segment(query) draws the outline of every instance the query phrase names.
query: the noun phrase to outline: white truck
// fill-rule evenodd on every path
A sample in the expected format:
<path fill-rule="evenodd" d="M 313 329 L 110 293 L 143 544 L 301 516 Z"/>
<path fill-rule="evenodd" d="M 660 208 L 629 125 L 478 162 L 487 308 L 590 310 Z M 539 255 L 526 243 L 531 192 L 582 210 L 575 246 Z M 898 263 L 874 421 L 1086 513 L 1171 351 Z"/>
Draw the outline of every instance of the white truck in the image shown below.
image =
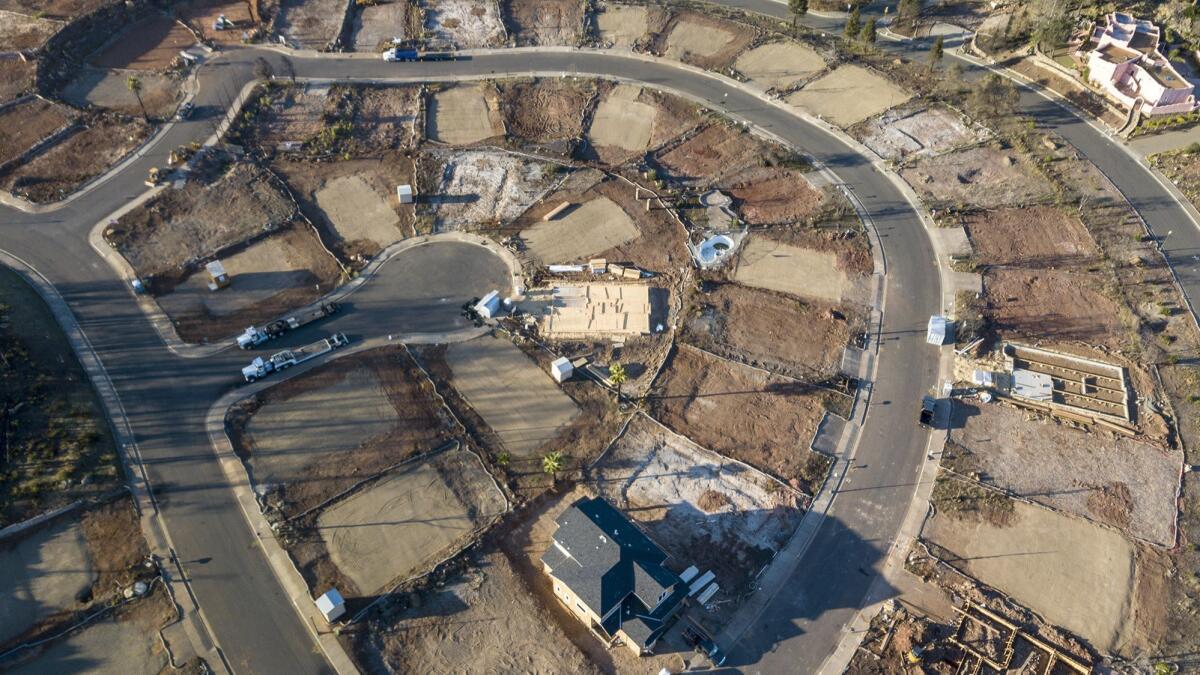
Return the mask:
<path fill-rule="evenodd" d="M 242 375 L 247 383 L 251 383 L 273 372 L 280 371 L 327 353 L 348 344 L 348 338 L 343 334 L 339 333 L 299 348 L 283 350 L 276 353 L 267 358 L 257 357 L 247 366 L 242 369 Z"/>
<path fill-rule="evenodd" d="M 268 323 L 262 326 L 250 326 L 236 338 L 237 344 L 241 349 L 248 350 L 280 336 L 289 331 L 295 330 L 303 326 L 336 313 L 339 305 L 331 302 L 322 304 L 314 309 Z"/>

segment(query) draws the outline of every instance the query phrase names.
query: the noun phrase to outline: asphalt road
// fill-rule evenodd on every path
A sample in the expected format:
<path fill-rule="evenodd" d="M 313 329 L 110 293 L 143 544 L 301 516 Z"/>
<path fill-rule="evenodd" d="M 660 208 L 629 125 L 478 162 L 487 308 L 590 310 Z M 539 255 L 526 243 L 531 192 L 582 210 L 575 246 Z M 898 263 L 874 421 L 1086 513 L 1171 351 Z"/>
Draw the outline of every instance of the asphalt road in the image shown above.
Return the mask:
<path fill-rule="evenodd" d="M 122 399 L 163 506 L 163 514 L 202 608 L 235 671 L 298 674 L 328 669 L 264 561 L 208 444 L 202 424 L 209 405 L 232 385 L 245 354 L 228 351 L 209 359 L 190 361 L 171 356 L 130 297 L 127 288 L 87 244 L 87 232 L 96 221 L 145 191 L 141 182 L 150 166 L 163 166 L 170 149 L 211 134 L 213 121 L 254 74 L 256 54 L 236 49 L 203 68 L 195 118 L 174 128 L 124 171 L 62 209 L 41 215 L 0 210 L 0 246 L 26 260 L 49 278 L 67 300 L 104 363 Z M 913 405 L 934 381 L 937 352 L 923 344 L 924 321 L 937 310 L 940 296 L 932 253 L 918 218 L 890 181 L 831 135 L 714 78 L 614 54 L 508 53 L 444 63 L 386 64 L 374 59 L 290 58 L 264 52 L 276 73 L 345 79 L 407 77 L 435 80 L 441 77 L 553 71 L 628 78 L 683 93 L 771 131 L 823 161 L 855 192 L 876 223 L 889 264 L 887 302 L 877 380 L 853 472 L 791 582 L 768 608 L 758 628 L 733 650 L 728 665 L 761 672 L 814 672 L 837 642 L 842 625 L 854 615 L 873 580 L 913 493 L 926 437 L 912 421 Z M 1165 190 L 1093 129 L 1040 100 L 1022 100 L 1106 170 L 1156 228 L 1185 221 Z M 413 307 L 443 306 L 444 289 L 425 293 L 404 274 L 397 283 L 382 275 L 350 299 L 378 309 L 342 315 L 328 326 L 366 337 L 438 326 L 413 324 Z M 784 7 L 770 2 L 738 0 L 752 10 L 781 15 Z M 1197 251 L 1176 226 L 1167 250 Z"/>

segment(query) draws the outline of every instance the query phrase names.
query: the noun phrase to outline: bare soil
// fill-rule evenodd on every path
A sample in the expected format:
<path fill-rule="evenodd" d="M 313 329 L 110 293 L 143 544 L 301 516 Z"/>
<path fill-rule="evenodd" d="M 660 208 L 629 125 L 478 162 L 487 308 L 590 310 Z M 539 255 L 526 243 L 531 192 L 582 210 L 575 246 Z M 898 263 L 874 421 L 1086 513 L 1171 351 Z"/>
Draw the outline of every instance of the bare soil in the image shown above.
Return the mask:
<path fill-rule="evenodd" d="M 823 76 L 806 84 L 802 89 L 786 97 L 787 102 L 843 128 L 849 127 L 888 109 L 906 103 L 912 95 L 900 88 L 886 77 L 872 70 L 856 65 L 842 65 Z"/>
<path fill-rule="evenodd" d="M 741 52 L 755 40 L 757 33 L 755 29 L 744 24 L 720 19 L 696 12 L 685 11 L 674 14 L 651 45 L 651 50 L 658 54 L 707 69 L 720 70 L 728 67 Z"/>
<path fill-rule="evenodd" d="M 200 172 L 181 189 L 168 189 L 123 216 L 105 231 L 105 238 L 124 257 L 154 293 L 166 293 L 190 273 L 202 267 L 201 263 L 234 248 L 290 221 L 295 213 L 295 207 L 268 173 L 252 163 L 237 163 L 224 173 Z"/>
<path fill-rule="evenodd" d="M 588 201 L 574 204 L 566 213 L 550 221 L 536 223 L 521 232 L 521 236 L 533 257 L 546 264 L 567 263 L 590 259 L 600 252 L 636 239 L 640 236 L 640 232 L 626 212 L 612 200 L 599 196 Z"/>
<path fill-rule="evenodd" d="M 531 81 L 507 80 L 498 83 L 501 106 L 504 115 L 508 138 L 535 144 L 546 144 L 580 138 L 584 132 L 582 127 L 584 110 L 589 101 L 597 95 L 597 88 L 594 80 L 575 81 L 566 79 L 539 79 Z"/>
<path fill-rule="evenodd" d="M 773 376 L 756 369 L 735 364 L 681 345 L 673 351 L 651 394 L 651 412 L 664 424 L 705 447 L 765 471 L 809 495 L 815 495 L 825 480 L 831 459 L 811 450 L 810 443 L 827 408 L 844 404 L 842 396 L 797 381 Z"/>
<path fill-rule="evenodd" d="M 345 357 L 271 387 L 256 398 L 234 407 L 227 418 L 227 427 L 236 450 L 257 476 L 261 463 L 271 484 L 270 504 L 284 516 L 294 515 L 316 506 L 350 486 L 416 454 L 436 448 L 451 437 L 450 421 L 438 402 L 430 384 L 403 349 L 388 347 Z M 348 398 L 324 393 L 340 386 L 361 389 Z M 377 385 L 353 379 L 360 372 L 373 377 Z M 377 390 L 382 394 L 374 404 L 368 395 Z M 373 424 L 362 439 L 359 426 Z M 363 411 L 378 411 L 362 420 Z M 278 467 L 274 470 L 264 469 L 269 462 Z M 356 400 L 355 406 L 346 406 L 347 400 Z"/>
<path fill-rule="evenodd" d="M 71 118 L 69 109 L 37 97 L 0 110 L 0 165 L 13 160 L 50 135 L 70 124 Z"/>
<path fill-rule="evenodd" d="M 611 88 L 601 99 L 587 132 L 587 138 L 591 146 L 585 159 L 595 159 L 605 164 L 618 165 L 640 155 L 648 149 L 656 148 L 698 124 L 701 118 L 698 108 L 680 98 L 631 85 L 620 84 Z"/>
<path fill-rule="evenodd" d="M 1099 251 L 1093 238 L 1075 212 L 1049 206 L 1035 206 L 1023 208 L 1006 208 L 975 212 L 963 217 L 962 221 L 973 248 L 973 254 L 977 262 L 982 265 L 1032 269 L 1045 268 L 1075 268 L 1095 261 Z"/>
<path fill-rule="evenodd" d="M 331 45 L 339 36 L 346 13 L 346 4 L 338 0 L 281 0 L 275 23 L 276 30 L 287 38 L 289 42 L 302 49 L 322 50 Z"/>
<path fill-rule="evenodd" d="M 827 64 L 820 54 L 807 45 L 790 41 L 782 41 L 765 44 L 743 52 L 734 62 L 734 69 L 756 84 L 768 90 L 784 91 L 808 79 L 825 68 Z"/>
<path fill-rule="evenodd" d="M 407 0 L 397 0 L 359 7 L 353 19 L 351 43 L 356 51 L 367 52 L 380 50 L 397 38 L 401 40 L 410 39 L 416 36 L 413 30 L 412 22 L 418 21 L 416 7 Z"/>
<path fill-rule="evenodd" d="M 924 159 L 901 172 L 902 177 L 929 201 L 932 206 L 966 204 L 981 208 L 993 208 L 1003 206 L 1021 206 L 1045 201 L 1052 195 L 1050 183 L 1027 158 L 1011 150 L 1003 150 L 990 147 L 980 147 Z"/>
<path fill-rule="evenodd" d="M 499 46 L 505 36 L 505 29 L 494 0 L 425 0 L 425 30 L 430 44 L 436 47 L 463 49 Z"/>
<path fill-rule="evenodd" d="M 469 145 L 505 134 L 503 115 L 500 110 L 499 95 L 494 87 L 486 85 L 459 84 L 436 92 L 429 98 L 427 114 L 427 135 L 430 139 L 453 145 Z"/>
<path fill-rule="evenodd" d="M 60 90 L 59 95 L 69 104 L 82 108 L 93 106 L 117 112 L 127 116 L 140 118 L 144 113 L 152 118 L 163 119 L 170 116 L 175 110 L 181 95 L 181 81 L 176 73 L 142 72 L 138 77 L 141 86 L 140 97 L 128 88 L 128 73 L 117 70 L 108 70 L 86 66 L 79 68 L 77 75 Z"/>
<path fill-rule="evenodd" d="M 858 138 L 873 151 L 886 159 L 904 161 L 924 156 L 937 155 L 962 146 L 980 142 L 986 137 L 986 133 L 977 128 L 969 126 L 959 113 L 941 106 L 925 107 L 921 105 L 912 105 L 894 109 L 867 120 L 851 129 L 851 133 Z"/>
<path fill-rule="evenodd" d="M 608 2 L 601 2 L 600 10 L 595 17 L 599 41 L 602 46 L 611 46 L 624 49 L 628 49 L 643 45 L 666 24 L 669 15 L 666 7 L 635 5 L 627 5 Z"/>
<path fill-rule="evenodd" d="M 1120 348 L 1127 343 L 1129 315 L 1114 297 L 1112 281 L 1100 272 L 1035 269 L 994 268 L 984 272 L 984 291 L 987 305 L 985 311 L 990 325 L 1001 337 L 1060 342 L 1076 341 L 1113 348 Z"/>
<path fill-rule="evenodd" d="M 63 27 L 63 22 L 21 14 L 0 9 L 0 50 L 8 51 L 33 50 L 40 48 L 49 37 Z"/>
<path fill-rule="evenodd" d="M 729 283 L 707 284 L 690 296 L 686 319 L 681 328 L 681 340 L 731 359 L 813 382 L 827 381 L 838 372 L 844 350 L 856 334 L 866 327 L 866 308 L 801 300 L 788 296 Z"/>
<path fill-rule="evenodd" d="M 295 85 L 283 83 L 259 89 L 251 99 L 255 116 L 251 124 L 243 128 L 239 141 L 248 146 L 256 145 L 267 155 L 282 143 L 304 144 L 314 139 L 325 126 L 324 120 L 326 116 L 333 117 L 336 113 L 332 105 L 338 100 L 330 95 L 331 88 L 327 85 Z"/>
<path fill-rule="evenodd" d="M 797 246 L 761 235 L 753 235 L 741 245 L 733 279 L 746 285 L 832 303 L 855 302 L 865 304 L 867 300 L 866 294 L 865 277 L 845 268 L 843 259 L 846 255 L 833 251 Z"/>
<path fill-rule="evenodd" d="M 248 0 L 188 0 L 175 8 L 180 19 L 188 22 L 201 33 L 204 38 L 219 44 L 236 44 L 241 42 L 243 33 L 253 31 L 257 26 Z M 218 31 L 213 28 L 214 21 L 223 14 L 233 27 Z"/>
<path fill-rule="evenodd" d="M 0 483 L 0 526 L 6 526 L 84 498 L 95 497 L 119 484 L 119 463 L 111 433 L 97 397 L 59 325 L 36 291 L 14 272 L 0 266 L 0 356 L 5 364 L 4 377 L 0 379 L 0 428 L 4 442 L 3 479 Z"/>
<path fill-rule="evenodd" d="M 506 0 L 503 10 L 509 34 L 514 38 L 518 46 L 543 45 L 563 45 L 574 46 L 579 44 L 583 36 L 586 3 L 581 0 Z"/>
<path fill-rule="evenodd" d="M 0 105 L 17 99 L 21 96 L 34 91 L 35 78 L 37 65 L 35 61 L 25 62 L 15 59 L 11 60 L 0 60 Z"/>
<path fill-rule="evenodd" d="M 757 164 L 769 151 L 768 145 L 743 129 L 722 123 L 708 125 L 682 142 L 656 154 L 653 159 L 675 179 L 702 186 L 720 182 L 726 177 Z"/>
<path fill-rule="evenodd" d="M 546 195 L 556 180 L 559 169 L 556 165 L 501 151 L 477 151 L 441 152 L 426 157 L 420 172 L 424 175 L 436 176 L 434 186 L 421 201 L 419 214 L 433 217 L 437 231 L 472 231 L 498 227 L 515 219 Z"/>
<path fill-rule="evenodd" d="M 179 52 L 195 44 L 195 36 L 183 24 L 171 17 L 155 14 L 130 25 L 112 42 L 89 59 L 91 64 L 100 68 L 128 69 L 152 71 L 163 70 L 179 57 Z"/>
<path fill-rule="evenodd" d="M 62 199 L 105 171 L 142 143 L 150 135 L 151 127 L 142 120 L 106 115 L 92 118 L 82 130 L 72 134 L 26 163 L 11 168 L 0 175 L 0 186 L 7 191 L 36 203 L 46 203 Z"/>
<path fill-rule="evenodd" d="M 763 167 L 748 170 L 730 178 L 724 186 L 734 201 L 734 206 L 745 222 L 751 225 L 773 225 L 811 221 L 816 216 L 821 213 L 829 201 L 827 194 L 814 188 L 800 171 L 775 167 Z"/>
<path fill-rule="evenodd" d="M 1177 151 L 1157 154 L 1150 158 L 1151 164 L 1160 171 L 1178 187 L 1194 205 L 1200 205 L 1200 153 L 1192 153 L 1185 149 Z"/>
<path fill-rule="evenodd" d="M 110 0 L 0 0 L 0 10 L 5 10 L 27 15 L 39 15 L 45 18 L 56 19 L 72 19 L 93 11 L 107 4 Z"/>

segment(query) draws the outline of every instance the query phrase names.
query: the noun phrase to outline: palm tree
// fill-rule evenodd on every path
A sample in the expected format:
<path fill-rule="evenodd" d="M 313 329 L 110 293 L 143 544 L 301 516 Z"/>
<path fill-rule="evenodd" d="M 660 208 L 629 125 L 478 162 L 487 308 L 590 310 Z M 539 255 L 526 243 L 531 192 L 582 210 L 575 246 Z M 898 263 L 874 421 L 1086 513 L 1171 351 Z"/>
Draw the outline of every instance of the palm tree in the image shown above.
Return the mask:
<path fill-rule="evenodd" d="M 143 114 L 144 119 L 149 123 L 148 115 L 141 96 L 142 84 L 139 78 L 132 75 L 128 77 L 126 82 L 128 90 L 134 93 L 136 97 Z"/>
<path fill-rule="evenodd" d="M 557 474 L 562 471 L 563 465 L 563 457 L 561 451 L 552 451 L 543 456 L 542 461 L 542 466 L 543 472 L 551 476 L 553 481 L 557 483 Z"/>
<path fill-rule="evenodd" d="M 799 18 L 807 14 L 809 5 L 808 0 L 788 0 L 788 6 L 792 16 L 792 32 L 795 36 L 797 22 Z"/>
<path fill-rule="evenodd" d="M 609 374 L 609 380 L 616 388 L 616 401 L 620 401 L 622 385 L 627 381 L 628 375 L 622 364 L 618 362 L 615 362 L 610 365 L 608 370 Z"/>

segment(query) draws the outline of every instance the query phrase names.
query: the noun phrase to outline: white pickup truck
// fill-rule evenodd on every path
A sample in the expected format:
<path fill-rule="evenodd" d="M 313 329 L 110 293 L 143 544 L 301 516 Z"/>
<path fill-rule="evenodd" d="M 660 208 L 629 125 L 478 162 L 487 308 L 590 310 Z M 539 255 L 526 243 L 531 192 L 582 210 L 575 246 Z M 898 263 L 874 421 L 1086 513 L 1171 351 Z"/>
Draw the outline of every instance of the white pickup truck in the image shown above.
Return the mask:
<path fill-rule="evenodd" d="M 348 338 L 343 334 L 339 333 L 295 349 L 282 350 L 266 358 L 260 357 L 255 358 L 250 364 L 242 369 L 242 374 L 246 382 L 250 383 L 273 372 L 284 370 L 334 350 L 348 344 Z"/>

